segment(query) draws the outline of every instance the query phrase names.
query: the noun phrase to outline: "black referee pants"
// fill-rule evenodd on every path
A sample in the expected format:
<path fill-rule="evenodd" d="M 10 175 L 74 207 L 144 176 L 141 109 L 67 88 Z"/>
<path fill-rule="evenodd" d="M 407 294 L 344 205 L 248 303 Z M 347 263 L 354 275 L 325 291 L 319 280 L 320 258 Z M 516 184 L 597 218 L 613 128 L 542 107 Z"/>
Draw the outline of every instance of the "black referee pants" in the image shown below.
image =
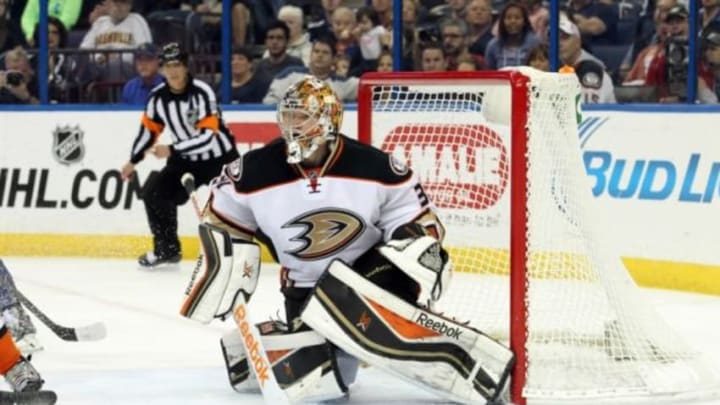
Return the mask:
<path fill-rule="evenodd" d="M 206 185 L 215 177 L 219 175 L 223 165 L 232 161 L 239 157 L 238 152 L 234 150 L 220 158 L 207 161 L 199 161 L 195 162 L 172 156 L 168 160 L 166 166 L 158 173 L 147 180 L 142 192 L 144 202 L 150 230 L 153 236 L 154 252 L 158 257 L 170 257 L 181 253 L 181 247 L 177 232 L 178 225 L 177 216 L 177 206 L 184 204 L 190 198 L 181 183 L 181 177 L 188 172 L 193 174 L 196 186 Z"/>

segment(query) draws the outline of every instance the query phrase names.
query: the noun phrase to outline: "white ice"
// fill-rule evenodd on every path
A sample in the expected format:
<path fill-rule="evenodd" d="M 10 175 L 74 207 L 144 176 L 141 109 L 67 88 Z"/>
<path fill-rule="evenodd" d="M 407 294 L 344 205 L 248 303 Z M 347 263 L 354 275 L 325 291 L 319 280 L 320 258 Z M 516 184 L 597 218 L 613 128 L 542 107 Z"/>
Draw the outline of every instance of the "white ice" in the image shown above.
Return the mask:
<path fill-rule="evenodd" d="M 74 326 L 104 321 L 109 335 L 99 342 L 66 342 L 59 339 L 37 321 L 38 335 L 46 349 L 33 357 L 33 362 L 46 380 L 46 387 L 59 393 L 59 405 L 125 405 L 262 404 L 261 396 L 235 393 L 228 385 L 218 341 L 221 334 L 233 326 L 216 321 L 209 325 L 201 325 L 183 318 L 177 313 L 194 263 L 183 262 L 181 271 L 144 272 L 137 270 L 132 261 L 107 259 L 30 258 L 8 257 L 3 260 L 12 273 L 19 289 L 42 310 L 58 323 Z M 665 319 L 696 349 L 706 354 L 709 363 L 720 366 L 720 297 L 645 289 L 645 294 Z M 387 376 L 372 368 L 360 369 L 358 381 L 352 388 L 349 403 L 408 404 L 445 402 L 413 386 Z M 253 318 L 262 321 L 282 310 L 276 268 L 264 266 L 259 287 L 252 300 Z"/>

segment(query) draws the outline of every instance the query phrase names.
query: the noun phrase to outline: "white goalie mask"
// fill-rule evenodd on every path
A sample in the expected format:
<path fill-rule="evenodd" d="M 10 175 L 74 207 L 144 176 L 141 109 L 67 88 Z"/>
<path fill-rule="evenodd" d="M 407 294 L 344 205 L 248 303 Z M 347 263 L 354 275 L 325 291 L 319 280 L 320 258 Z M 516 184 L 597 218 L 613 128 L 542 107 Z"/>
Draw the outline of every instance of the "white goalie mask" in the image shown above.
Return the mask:
<path fill-rule="evenodd" d="M 313 155 L 320 145 L 335 138 L 340 129 L 343 111 L 342 106 L 335 93 L 328 84 L 312 76 L 307 76 L 300 81 L 289 87 L 282 100 L 278 103 L 277 110 L 278 125 L 287 144 L 288 155 L 287 162 L 293 164 L 299 163 Z"/>

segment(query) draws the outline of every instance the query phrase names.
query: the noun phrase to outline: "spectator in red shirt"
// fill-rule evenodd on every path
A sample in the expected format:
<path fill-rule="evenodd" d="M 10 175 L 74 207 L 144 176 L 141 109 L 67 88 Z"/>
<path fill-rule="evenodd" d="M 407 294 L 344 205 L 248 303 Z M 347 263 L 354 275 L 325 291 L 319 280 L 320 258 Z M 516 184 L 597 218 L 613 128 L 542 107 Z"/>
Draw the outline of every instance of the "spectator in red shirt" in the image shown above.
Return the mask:
<path fill-rule="evenodd" d="M 668 12 L 677 4 L 677 0 L 658 0 L 653 17 L 654 23 L 656 28 L 654 37 L 649 44 L 638 52 L 631 67 L 627 66 L 624 61 L 621 70 L 628 71 L 623 81 L 623 85 L 635 85 L 644 84 L 651 63 L 657 54 L 664 49 L 668 32 L 667 24 L 665 22 Z M 633 46 L 639 45 L 638 40 Z M 629 60 L 629 55 L 625 57 Z"/>
<path fill-rule="evenodd" d="M 684 101 L 687 96 L 686 86 L 688 73 L 687 68 L 687 38 L 689 31 L 687 9 L 681 5 L 676 5 L 667 14 L 665 21 L 668 32 L 668 44 L 658 52 L 650 64 L 647 74 L 645 84 L 657 86 L 658 94 L 658 101 L 662 103 L 670 103 Z M 677 55 L 679 60 L 675 61 L 675 57 L 668 61 L 668 50 L 673 55 Z"/>

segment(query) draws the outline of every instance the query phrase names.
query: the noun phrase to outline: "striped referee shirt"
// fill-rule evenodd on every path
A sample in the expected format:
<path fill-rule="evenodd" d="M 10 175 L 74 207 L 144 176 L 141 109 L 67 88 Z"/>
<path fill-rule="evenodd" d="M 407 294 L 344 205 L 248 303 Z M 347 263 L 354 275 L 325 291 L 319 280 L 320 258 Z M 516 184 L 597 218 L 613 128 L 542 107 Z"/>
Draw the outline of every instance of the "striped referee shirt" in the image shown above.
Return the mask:
<path fill-rule="evenodd" d="M 197 79 L 190 77 L 185 91 L 181 94 L 173 93 L 167 83 L 163 82 L 152 90 L 149 96 L 139 132 L 133 144 L 130 161 L 135 165 L 142 160 L 146 151 L 154 144 L 167 127 L 172 139 L 171 149 L 172 154 L 191 161 L 205 161 L 219 158 L 235 148 L 233 136 L 223 122 L 214 92 L 209 85 Z"/>

